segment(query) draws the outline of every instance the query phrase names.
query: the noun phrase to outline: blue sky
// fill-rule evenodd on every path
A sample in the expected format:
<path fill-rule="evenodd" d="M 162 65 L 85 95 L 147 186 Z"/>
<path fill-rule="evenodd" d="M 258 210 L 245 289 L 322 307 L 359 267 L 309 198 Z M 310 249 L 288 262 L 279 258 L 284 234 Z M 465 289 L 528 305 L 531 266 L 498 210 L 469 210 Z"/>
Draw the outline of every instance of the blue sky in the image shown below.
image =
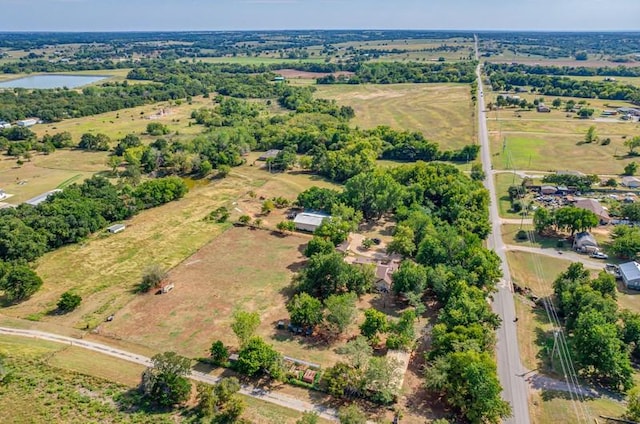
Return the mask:
<path fill-rule="evenodd" d="M 607 30 L 640 30 L 640 0 L 387 0 L 383 1 L 375 0 L 0 0 L 0 31 L 134 31 L 157 30 L 237 30 L 260 29 L 438 29 L 499 30 L 575 30 L 584 31 Z"/>

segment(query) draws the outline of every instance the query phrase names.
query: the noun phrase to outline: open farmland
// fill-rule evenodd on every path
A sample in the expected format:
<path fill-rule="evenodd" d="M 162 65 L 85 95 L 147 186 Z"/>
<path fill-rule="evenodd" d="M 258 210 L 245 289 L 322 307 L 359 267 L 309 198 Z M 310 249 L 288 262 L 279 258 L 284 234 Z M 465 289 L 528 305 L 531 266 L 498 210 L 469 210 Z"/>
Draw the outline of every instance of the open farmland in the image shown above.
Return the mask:
<path fill-rule="evenodd" d="M 426 138 L 439 143 L 442 149 L 455 149 L 473 143 L 475 139 L 474 118 L 469 86 L 465 84 L 396 84 L 384 85 L 369 84 L 365 85 L 338 85 L 318 86 L 316 97 L 334 99 L 340 104 L 354 107 L 356 116 L 351 123 L 362 128 L 372 128 L 383 124 L 399 130 L 416 131 L 422 132 Z"/>

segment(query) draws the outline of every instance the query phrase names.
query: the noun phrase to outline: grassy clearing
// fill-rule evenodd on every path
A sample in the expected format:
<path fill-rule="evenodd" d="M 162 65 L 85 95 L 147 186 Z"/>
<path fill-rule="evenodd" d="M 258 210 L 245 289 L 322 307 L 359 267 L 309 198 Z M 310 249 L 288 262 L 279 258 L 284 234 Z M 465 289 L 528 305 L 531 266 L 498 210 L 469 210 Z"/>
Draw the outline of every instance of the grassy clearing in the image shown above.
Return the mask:
<path fill-rule="evenodd" d="M 53 134 L 58 132 L 67 131 L 71 133 L 74 141 L 78 142 L 83 133 L 104 133 L 113 140 L 119 139 L 130 133 L 142 135 L 143 140 L 151 141 L 158 137 L 144 136 L 147 125 L 151 122 L 160 122 L 168 126 L 172 133 L 169 137 L 179 135 L 191 135 L 200 133 L 204 127 L 195 125 L 190 127 L 190 118 L 192 110 L 212 104 L 210 99 L 205 99 L 200 96 L 193 98 L 191 102 L 185 102 L 179 105 L 172 102 L 163 102 L 110 112 L 48 124 L 34 125 L 33 130 L 40 137 L 47 133 Z M 158 115 L 164 110 L 164 115 Z M 154 116 L 153 121 L 148 118 Z"/>
<path fill-rule="evenodd" d="M 502 224 L 502 235 L 504 243 L 507 244 L 531 247 L 544 248 L 552 248 L 560 250 L 566 250 L 571 248 L 570 242 L 564 243 L 564 247 L 560 248 L 557 247 L 558 238 L 543 237 L 538 234 L 535 235 L 535 241 L 533 242 L 528 239 L 522 240 L 517 239 L 517 233 L 521 228 L 528 232 L 534 229 L 533 225 L 524 223 L 522 226 L 518 224 Z"/>
<path fill-rule="evenodd" d="M 578 419 L 576 415 L 574 403 L 565 393 L 550 391 L 536 391 L 531 393 L 530 402 L 530 411 L 532 424 L 561 423 L 577 422 Z M 592 417 L 608 416 L 611 417 L 620 417 L 624 412 L 626 408 L 623 404 L 607 398 L 599 399 L 588 399 L 584 401 L 582 406 L 588 409 Z"/>
<path fill-rule="evenodd" d="M 552 283 L 560 273 L 566 270 L 571 262 L 567 260 L 550 257 L 543 255 L 538 255 L 527 252 L 513 251 L 508 251 L 507 257 L 513 281 L 522 286 L 530 287 L 537 296 L 545 296 L 549 295 L 553 292 Z M 540 268 L 540 275 L 535 271 Z"/>
<path fill-rule="evenodd" d="M 590 99 L 587 106 L 595 109 L 594 119 L 582 120 L 561 110 L 554 110 L 550 113 L 538 113 L 534 111 L 521 111 L 510 109 L 490 112 L 487 117 L 488 128 L 490 133 L 491 148 L 494 153 L 493 164 L 496 169 L 504 169 L 508 168 L 546 170 L 573 169 L 587 173 L 610 174 L 619 174 L 627 163 L 635 159 L 626 156 L 628 150 L 624 145 L 625 140 L 640 133 L 636 123 L 623 121 L 615 118 L 599 118 L 601 110 L 630 105 L 625 103 Z M 605 146 L 598 143 L 583 144 L 584 136 L 590 126 L 595 126 L 600 139 L 611 138 L 610 144 Z M 531 94 L 522 94 L 521 97 L 530 101 L 539 97 Z M 545 101 L 550 102 L 552 98 L 547 96 Z M 563 98 L 564 102 L 570 98 Z M 502 149 L 506 143 L 506 150 Z"/>
<path fill-rule="evenodd" d="M 521 185 L 522 179 L 520 176 L 512 173 L 499 173 L 494 175 L 496 191 L 498 195 L 498 207 L 500 216 L 504 218 L 521 218 L 520 214 L 511 211 L 511 202 L 508 193 L 508 188 L 513 185 Z"/>
<path fill-rule="evenodd" d="M 420 131 L 425 137 L 439 143 L 442 148 L 459 148 L 475 141 L 475 133 L 473 108 L 470 98 L 470 92 L 468 84 L 401 84 L 379 85 L 338 85 L 318 86 L 317 97 L 335 99 L 338 103 L 353 107 L 357 115 L 352 124 L 365 128 L 371 128 L 381 125 L 387 125 L 400 130 Z"/>

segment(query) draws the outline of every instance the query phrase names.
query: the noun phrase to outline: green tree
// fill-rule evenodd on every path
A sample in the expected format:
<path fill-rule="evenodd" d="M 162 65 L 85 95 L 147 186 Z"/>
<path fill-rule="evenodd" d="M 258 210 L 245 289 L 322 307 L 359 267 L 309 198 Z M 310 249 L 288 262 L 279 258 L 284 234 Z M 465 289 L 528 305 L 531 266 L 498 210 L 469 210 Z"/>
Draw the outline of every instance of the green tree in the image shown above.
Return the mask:
<path fill-rule="evenodd" d="M 628 390 L 633 386 L 633 371 L 626 348 L 618 337 L 618 329 L 615 323 L 608 322 L 607 318 L 600 312 L 594 309 L 589 309 L 579 314 L 575 324 L 573 343 L 578 364 L 584 374 L 615 389 Z"/>
<path fill-rule="evenodd" d="M 297 294 L 287 303 L 286 308 L 289 313 L 291 322 L 296 325 L 307 327 L 314 327 L 323 321 L 323 307 L 321 301 L 303 292 L 304 293 Z"/>
<path fill-rule="evenodd" d="M 222 164 L 217 167 L 217 176 L 220 178 L 225 178 L 230 174 L 231 170 L 231 166 L 223 164 Z"/>
<path fill-rule="evenodd" d="M 398 384 L 400 377 L 399 364 L 397 360 L 385 356 L 383 357 L 371 357 L 368 365 L 364 374 L 363 380 L 365 389 L 372 393 L 371 398 L 373 401 L 381 404 L 390 404 L 395 401 L 399 391 Z"/>
<path fill-rule="evenodd" d="M 480 163 L 473 163 L 471 169 L 471 173 L 470 175 L 473 180 L 480 181 L 484 180 L 486 176 L 482 168 L 482 164 Z"/>
<path fill-rule="evenodd" d="M 368 340 L 374 344 L 377 344 L 379 340 L 379 334 L 387 332 L 389 326 L 386 314 L 373 308 L 365 310 L 365 320 L 360 327 L 361 332 Z"/>
<path fill-rule="evenodd" d="M 107 165 L 111 168 L 111 171 L 112 175 L 117 176 L 117 169 L 120 165 L 122 161 L 123 160 L 119 157 L 114 155 L 110 155 L 107 161 Z"/>
<path fill-rule="evenodd" d="M 162 267 L 158 264 L 151 264 L 144 270 L 139 287 L 139 291 L 143 292 L 147 292 L 153 288 L 157 288 L 160 287 L 161 283 L 167 278 L 167 274 Z"/>
<path fill-rule="evenodd" d="M 562 104 L 562 99 L 558 98 L 555 98 L 552 103 L 552 106 L 555 108 L 559 108 Z"/>
<path fill-rule="evenodd" d="M 640 421 L 640 387 L 637 386 L 627 391 L 627 408 L 625 412 L 624 417 L 629 420 L 636 421 Z"/>
<path fill-rule="evenodd" d="M 57 309 L 63 312 L 68 312 L 72 311 L 78 307 L 83 299 L 78 295 L 68 291 L 63 293 L 57 304 Z"/>
<path fill-rule="evenodd" d="M 16 264 L 14 265 L 9 265 L 0 279 L 0 290 L 3 290 L 6 300 L 10 303 L 14 303 L 19 302 L 28 298 L 40 289 L 43 283 L 42 279 L 30 268 L 26 265 Z"/>
<path fill-rule="evenodd" d="M 631 162 L 624 166 L 624 168 L 623 175 L 628 176 L 632 176 L 636 173 L 638 166 L 636 162 Z"/>
<path fill-rule="evenodd" d="M 399 224 L 396 228 L 394 233 L 392 242 L 390 242 L 387 248 L 387 253 L 397 253 L 405 257 L 411 257 L 416 250 L 414 231 L 410 227 Z"/>
<path fill-rule="evenodd" d="M 634 137 L 626 139 L 624 143 L 625 146 L 629 148 L 629 155 L 633 156 L 636 155 L 635 149 L 639 147 L 640 147 L 640 136 L 634 136 Z"/>
<path fill-rule="evenodd" d="M 640 251 L 640 231 L 637 227 L 617 226 L 613 230 L 611 236 L 613 240 L 610 247 L 611 250 L 617 257 L 634 259 Z"/>
<path fill-rule="evenodd" d="M 409 293 L 413 293 L 421 295 L 426 288 L 427 284 L 427 271 L 425 267 L 410 260 L 404 260 L 400 265 L 397 271 L 392 274 L 392 279 L 393 283 L 391 287 L 393 292 L 397 295 Z"/>
<path fill-rule="evenodd" d="M 587 131 L 584 141 L 586 143 L 591 143 L 596 142 L 598 141 L 598 137 L 597 133 L 596 128 L 595 126 L 590 126 Z"/>
<path fill-rule="evenodd" d="M 197 383 L 196 387 L 197 395 L 196 397 L 197 401 L 196 409 L 201 416 L 209 418 L 214 416 L 216 409 L 217 400 L 213 386 L 209 384 L 201 383 Z"/>
<path fill-rule="evenodd" d="M 317 254 L 327 254 L 332 253 L 335 249 L 334 244 L 329 240 L 316 236 L 314 236 L 309 242 L 305 248 L 304 255 L 309 258 Z"/>
<path fill-rule="evenodd" d="M 296 229 L 295 223 L 294 222 L 289 220 L 279 222 L 276 226 L 276 227 L 282 234 L 290 233 L 294 232 Z"/>
<path fill-rule="evenodd" d="M 338 412 L 338 416 L 340 424 L 366 424 L 367 420 L 366 416 L 362 410 L 355 404 L 349 404 L 351 405 L 341 407 Z"/>
<path fill-rule="evenodd" d="M 267 199 L 262 203 L 261 212 L 266 215 L 270 214 L 275 208 L 275 204 L 272 199 Z"/>
<path fill-rule="evenodd" d="M 370 345 L 366 337 L 360 335 L 349 341 L 343 347 L 339 349 L 338 353 L 346 355 L 349 361 L 349 364 L 358 370 L 364 370 L 369 362 L 369 360 L 373 354 L 373 349 Z"/>
<path fill-rule="evenodd" d="M 361 210 L 365 219 L 379 219 L 386 213 L 391 211 L 395 208 L 400 205 L 405 194 L 402 186 L 389 175 L 389 173 L 382 171 L 374 171 L 359 174 L 354 177 L 349 179 L 345 185 L 343 197 L 348 204 L 356 209 Z"/>
<path fill-rule="evenodd" d="M 331 294 L 325 301 L 327 327 L 332 334 L 337 335 L 345 332 L 354 321 L 357 313 L 356 305 L 357 297 L 355 293 L 345 293 L 341 294 Z"/>
<path fill-rule="evenodd" d="M 554 215 L 555 217 L 556 226 L 560 229 L 566 229 L 570 231 L 572 236 L 579 231 L 586 231 L 598 225 L 599 221 L 598 217 L 590 210 L 578 208 L 570 206 L 571 207 L 563 207 L 556 210 Z"/>
<path fill-rule="evenodd" d="M 346 393 L 359 390 L 361 381 L 361 372 L 355 369 L 351 366 L 343 362 L 337 362 L 334 366 L 327 368 L 322 375 L 322 383 L 329 394 L 336 397 L 343 397 Z"/>
<path fill-rule="evenodd" d="M 533 221 L 536 233 L 543 234 L 550 230 L 553 225 L 555 221 L 554 218 L 553 213 L 546 208 L 540 206 L 534 213 Z"/>
<path fill-rule="evenodd" d="M 221 340 L 213 342 L 211 348 L 210 347 L 211 360 L 214 364 L 219 366 L 223 365 L 227 362 L 229 355 L 228 350 Z"/>
<path fill-rule="evenodd" d="M 318 424 L 319 420 L 319 415 L 315 412 L 304 412 L 300 418 L 296 421 L 296 424 Z"/>
<path fill-rule="evenodd" d="M 244 225 L 248 225 L 251 221 L 251 217 L 248 215 L 242 215 L 238 218 L 238 222 Z"/>
<path fill-rule="evenodd" d="M 238 359 L 236 363 L 236 367 L 237 371 L 248 376 L 253 376 L 259 373 L 265 373 L 276 379 L 281 379 L 283 374 L 282 365 L 282 356 L 271 346 L 258 337 L 253 337 L 244 343 L 238 354 Z"/>
<path fill-rule="evenodd" d="M 170 130 L 167 126 L 161 123 L 157 122 L 152 122 L 147 125 L 146 131 L 149 135 L 154 136 L 159 136 L 169 134 Z"/>
<path fill-rule="evenodd" d="M 231 329 L 238 338 L 241 345 L 243 345 L 252 338 L 260 323 L 260 318 L 258 312 L 248 312 L 240 310 L 236 310 L 233 314 L 234 321 L 231 325 Z"/>
<path fill-rule="evenodd" d="M 469 350 L 458 352 L 453 352 L 441 357 L 437 358 L 425 373 L 426 386 L 429 390 L 443 395 L 446 402 L 461 413 L 469 422 L 477 424 L 492 423 L 497 424 L 510 415 L 511 411 L 508 403 L 501 399 L 500 393 L 502 389 L 498 380 L 494 361 L 488 353 Z"/>
<path fill-rule="evenodd" d="M 185 402 L 189 397 L 191 390 L 191 384 L 186 377 L 190 372 L 190 360 L 173 352 L 166 352 L 152 356 L 153 367 L 147 368 L 143 373 L 140 388 L 143 394 L 160 407 L 168 407 Z"/>

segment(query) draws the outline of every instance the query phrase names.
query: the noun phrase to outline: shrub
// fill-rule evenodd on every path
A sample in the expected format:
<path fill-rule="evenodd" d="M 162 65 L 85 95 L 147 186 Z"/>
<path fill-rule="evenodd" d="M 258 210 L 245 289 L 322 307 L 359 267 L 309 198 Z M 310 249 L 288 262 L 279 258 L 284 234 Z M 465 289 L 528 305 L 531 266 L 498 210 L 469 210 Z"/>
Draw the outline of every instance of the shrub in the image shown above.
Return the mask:
<path fill-rule="evenodd" d="M 63 312 L 68 312 L 72 311 L 77 308 L 80 304 L 82 300 L 80 296 L 67 291 L 67 292 L 63 293 L 60 299 L 57 304 L 58 309 Z"/>
<path fill-rule="evenodd" d="M 139 292 L 147 292 L 153 288 L 159 287 L 161 283 L 167 276 L 165 271 L 157 264 L 152 264 L 146 268 L 143 274 L 142 279 L 139 285 Z"/>

